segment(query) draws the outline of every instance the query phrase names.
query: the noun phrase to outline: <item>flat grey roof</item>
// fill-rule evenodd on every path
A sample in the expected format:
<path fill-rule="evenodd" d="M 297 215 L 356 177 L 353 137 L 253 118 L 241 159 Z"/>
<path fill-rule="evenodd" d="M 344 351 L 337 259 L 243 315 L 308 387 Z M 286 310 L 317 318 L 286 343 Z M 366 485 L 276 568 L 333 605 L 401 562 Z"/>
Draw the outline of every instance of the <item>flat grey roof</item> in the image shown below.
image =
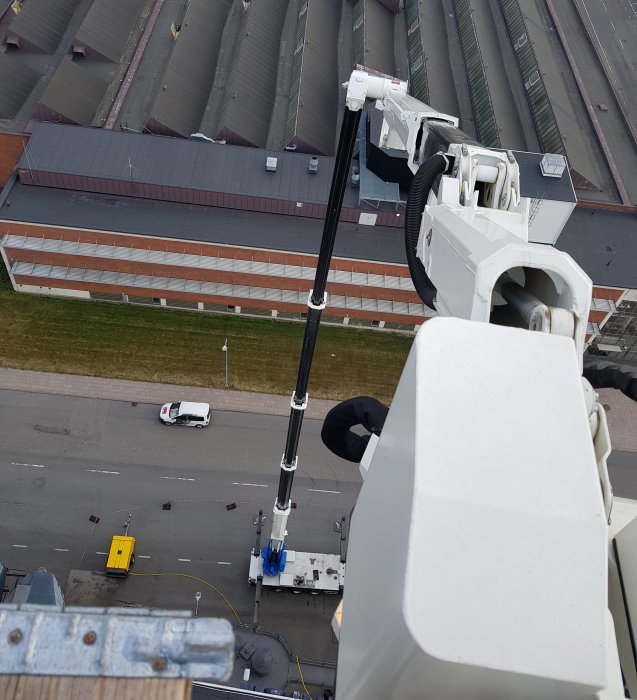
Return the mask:
<path fill-rule="evenodd" d="M 311 254 L 317 255 L 320 247 L 323 225 L 323 220 L 150 200 L 23 185 L 16 181 L 0 210 L 0 220 L 20 221 L 56 226 L 63 226 L 165 237 L 170 238 Z M 405 249 L 402 229 L 340 222 L 333 254 L 338 257 L 406 264 Z"/>
<path fill-rule="evenodd" d="M 171 55 L 161 80 L 156 97 L 149 113 L 149 123 L 151 119 L 185 138 L 198 131 L 200 122 L 210 96 L 220 44 L 230 5 L 224 0 L 191 0 L 179 34 L 175 40 Z"/>
<path fill-rule="evenodd" d="M 13 20 L 8 28 L 9 32 L 22 38 L 27 42 L 50 54 L 54 52 L 80 0 L 29 0 L 23 4 L 20 12 Z"/>
<path fill-rule="evenodd" d="M 77 124 L 84 126 L 89 126 L 106 91 L 108 84 L 71 60 L 70 56 L 65 56 L 50 81 L 39 102 L 60 115 Z"/>
<path fill-rule="evenodd" d="M 142 183 L 320 204 L 327 203 L 335 159 L 331 157 L 319 157 L 318 174 L 310 175 L 308 171 L 309 155 L 299 153 L 266 151 L 261 149 L 147 135 L 42 122 L 35 125 L 29 144 L 29 163 L 24 155 L 19 162 L 18 168 L 113 180 L 129 179 L 129 160 L 134 169 L 135 182 Z M 358 208 L 357 194 L 349 186 L 345 192 L 344 207 Z M 278 158 L 276 173 L 265 172 L 265 160 L 268 155 Z"/>
<path fill-rule="evenodd" d="M 114 62 L 119 62 L 131 32 L 135 25 L 144 4 L 146 0 L 95 0 L 76 34 L 74 43 L 84 44 L 100 54 Z"/>
<path fill-rule="evenodd" d="M 0 220 L 20 221 L 51 225 L 111 231 L 302 253 L 317 254 L 320 246 L 323 224 L 322 220 L 116 196 L 23 185 L 16 181 L 0 209 Z M 570 254 L 597 285 L 637 289 L 637 214 L 618 213 L 607 210 L 576 207 L 555 247 Z M 339 257 L 406 264 L 403 230 L 399 228 L 362 225 L 340 222 L 333 254 Z"/>
<path fill-rule="evenodd" d="M 608 210 L 577 207 L 556 243 L 557 248 L 570 254 L 573 258 L 587 273 L 596 285 L 637 289 L 637 213 L 621 213 Z"/>

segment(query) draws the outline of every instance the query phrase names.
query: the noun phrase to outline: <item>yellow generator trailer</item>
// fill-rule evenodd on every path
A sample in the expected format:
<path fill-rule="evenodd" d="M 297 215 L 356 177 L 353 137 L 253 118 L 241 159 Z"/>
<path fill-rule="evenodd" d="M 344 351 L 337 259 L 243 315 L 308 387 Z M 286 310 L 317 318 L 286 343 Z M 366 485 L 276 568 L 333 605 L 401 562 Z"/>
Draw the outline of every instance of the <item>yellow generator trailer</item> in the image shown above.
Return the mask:
<path fill-rule="evenodd" d="M 134 562 L 135 537 L 129 536 L 116 535 L 113 536 L 106 567 L 106 575 L 113 577 L 127 577 Z"/>
<path fill-rule="evenodd" d="M 127 577 L 134 562 L 135 538 L 127 535 L 131 517 L 130 514 L 128 520 L 124 526 L 125 530 L 123 535 L 113 535 L 106 566 L 106 575 L 112 577 L 119 577 L 123 578 Z"/>

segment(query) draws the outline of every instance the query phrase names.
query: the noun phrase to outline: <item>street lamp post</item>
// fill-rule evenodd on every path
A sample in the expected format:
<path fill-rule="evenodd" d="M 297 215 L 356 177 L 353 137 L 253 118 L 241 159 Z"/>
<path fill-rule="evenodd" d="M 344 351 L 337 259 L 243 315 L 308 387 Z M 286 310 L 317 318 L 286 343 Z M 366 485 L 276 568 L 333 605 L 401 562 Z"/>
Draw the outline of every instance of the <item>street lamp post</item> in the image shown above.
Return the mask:
<path fill-rule="evenodd" d="M 202 595 L 201 592 L 196 592 L 195 595 L 196 602 L 195 617 L 199 616 L 198 615 L 198 610 L 199 602 L 201 598 Z"/>
<path fill-rule="evenodd" d="M 226 339 L 222 348 L 223 353 L 224 351 L 225 359 L 225 385 L 224 383 L 225 388 L 228 388 L 228 350 L 227 339 Z"/>

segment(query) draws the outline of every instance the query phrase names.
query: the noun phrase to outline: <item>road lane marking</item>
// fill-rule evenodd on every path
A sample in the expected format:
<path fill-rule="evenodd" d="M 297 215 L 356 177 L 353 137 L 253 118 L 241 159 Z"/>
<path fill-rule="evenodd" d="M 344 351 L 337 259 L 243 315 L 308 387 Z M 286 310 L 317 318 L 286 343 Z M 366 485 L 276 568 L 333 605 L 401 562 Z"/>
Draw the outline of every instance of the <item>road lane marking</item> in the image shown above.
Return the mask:
<path fill-rule="evenodd" d="M 148 555 L 137 555 L 137 558 L 144 559 L 150 559 L 150 556 Z"/>
<path fill-rule="evenodd" d="M 18 548 L 25 548 L 29 547 L 27 545 L 19 544 L 13 544 L 13 547 Z"/>
<path fill-rule="evenodd" d="M 84 471 L 92 473 L 98 473 L 114 475 L 119 475 L 120 473 L 121 472 L 117 471 L 97 470 L 95 469 L 87 469 Z"/>
<path fill-rule="evenodd" d="M 342 492 L 338 491 L 332 490 L 316 489 L 313 489 L 309 488 L 308 491 L 315 492 L 326 493 L 339 494 Z"/>
<path fill-rule="evenodd" d="M 270 486 L 267 484 L 257 484 L 253 483 L 237 482 L 233 482 L 232 485 L 239 485 L 243 486 L 260 487 L 267 488 Z"/>
<path fill-rule="evenodd" d="M 44 465 L 37 464 L 19 463 L 11 463 L 12 465 L 19 466 L 29 467 L 40 468 L 44 468 Z"/>
<path fill-rule="evenodd" d="M 69 552 L 69 549 L 61 548 L 54 548 L 54 551 L 63 552 Z"/>
<path fill-rule="evenodd" d="M 96 553 L 97 555 L 101 555 L 108 556 L 108 553 L 106 552 L 97 551 Z"/>
<path fill-rule="evenodd" d="M 178 561 L 183 562 L 191 562 L 191 560 L 190 559 L 182 558 L 178 558 Z"/>
<path fill-rule="evenodd" d="M 193 481 L 194 483 L 195 479 L 193 478 L 179 477 L 169 476 L 160 476 L 159 478 L 163 479 L 178 480 L 189 481 Z"/>
<path fill-rule="evenodd" d="M 218 561 L 217 564 L 222 565 L 231 565 L 231 562 L 222 561 Z"/>

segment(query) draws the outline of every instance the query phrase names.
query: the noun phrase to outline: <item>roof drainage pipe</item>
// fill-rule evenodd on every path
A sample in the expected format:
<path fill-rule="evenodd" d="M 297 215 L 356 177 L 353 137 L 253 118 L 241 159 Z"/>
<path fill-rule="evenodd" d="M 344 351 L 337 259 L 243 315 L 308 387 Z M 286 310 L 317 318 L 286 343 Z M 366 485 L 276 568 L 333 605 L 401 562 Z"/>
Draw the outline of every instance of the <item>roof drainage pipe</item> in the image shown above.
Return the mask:
<path fill-rule="evenodd" d="M 417 256 L 416 252 L 420 232 L 422 217 L 430 192 L 438 177 L 446 172 L 449 166 L 449 159 L 440 153 L 427 159 L 419 168 L 411 183 L 406 205 L 405 224 L 405 241 L 407 261 L 414 286 L 422 301 L 430 308 L 435 310 L 436 288 L 426 273 L 423 263 Z"/>

